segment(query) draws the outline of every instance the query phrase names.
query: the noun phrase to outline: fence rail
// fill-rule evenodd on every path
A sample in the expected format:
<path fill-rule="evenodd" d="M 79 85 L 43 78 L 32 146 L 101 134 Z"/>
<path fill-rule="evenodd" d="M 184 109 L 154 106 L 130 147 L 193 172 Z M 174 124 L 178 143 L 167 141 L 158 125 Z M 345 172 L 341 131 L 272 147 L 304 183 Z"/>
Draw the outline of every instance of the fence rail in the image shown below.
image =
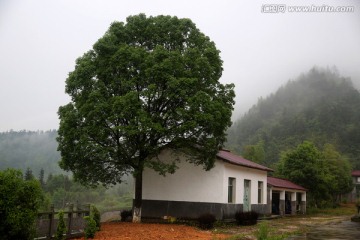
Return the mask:
<path fill-rule="evenodd" d="M 76 206 L 75 210 L 72 204 L 68 206 L 68 210 L 64 211 L 64 218 L 66 225 L 67 229 L 66 238 L 79 237 L 83 236 L 84 234 L 85 223 L 84 216 L 90 216 L 90 205 Z M 35 239 L 52 239 L 56 231 L 58 223 L 57 215 L 60 211 L 55 211 L 54 206 L 51 206 L 50 211 L 44 212 L 39 212 L 37 217 L 36 226 L 37 233 Z"/>

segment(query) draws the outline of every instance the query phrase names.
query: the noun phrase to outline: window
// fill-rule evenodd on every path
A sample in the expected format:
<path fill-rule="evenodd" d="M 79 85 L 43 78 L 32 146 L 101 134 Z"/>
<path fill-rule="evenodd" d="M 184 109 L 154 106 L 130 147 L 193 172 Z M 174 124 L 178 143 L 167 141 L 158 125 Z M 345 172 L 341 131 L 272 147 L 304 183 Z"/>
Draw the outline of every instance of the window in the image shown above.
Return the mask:
<path fill-rule="evenodd" d="M 229 177 L 228 182 L 228 203 L 235 203 L 235 178 L 233 178 Z"/>
<path fill-rule="evenodd" d="M 360 177 L 357 177 L 357 182 L 360 183 Z"/>
<path fill-rule="evenodd" d="M 262 181 L 258 181 L 258 204 L 262 204 L 263 202 L 263 183 Z"/>

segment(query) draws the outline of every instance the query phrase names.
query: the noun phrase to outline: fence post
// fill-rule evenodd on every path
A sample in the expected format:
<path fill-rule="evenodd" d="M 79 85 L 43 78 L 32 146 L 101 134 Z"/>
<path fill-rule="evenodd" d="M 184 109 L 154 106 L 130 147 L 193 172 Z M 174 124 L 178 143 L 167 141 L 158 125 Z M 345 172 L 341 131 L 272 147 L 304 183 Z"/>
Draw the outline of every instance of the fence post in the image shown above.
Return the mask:
<path fill-rule="evenodd" d="M 86 216 L 90 216 L 91 206 L 90 204 L 87 204 L 85 205 L 87 210 L 88 210 L 88 215 L 86 215 L 86 212 L 85 214 Z"/>
<path fill-rule="evenodd" d="M 54 205 L 52 204 L 50 208 L 49 221 L 49 225 L 47 238 L 50 239 L 52 238 L 52 228 L 54 216 Z"/>
<path fill-rule="evenodd" d="M 82 213 L 79 212 L 82 210 L 81 206 L 77 200 L 76 208 L 77 212 L 77 216 L 78 218 L 82 217 Z"/>
<path fill-rule="evenodd" d="M 68 220 L 68 229 L 67 236 L 70 237 L 71 235 L 71 231 L 73 212 L 73 206 L 75 205 L 71 204 L 69 205 Z"/>

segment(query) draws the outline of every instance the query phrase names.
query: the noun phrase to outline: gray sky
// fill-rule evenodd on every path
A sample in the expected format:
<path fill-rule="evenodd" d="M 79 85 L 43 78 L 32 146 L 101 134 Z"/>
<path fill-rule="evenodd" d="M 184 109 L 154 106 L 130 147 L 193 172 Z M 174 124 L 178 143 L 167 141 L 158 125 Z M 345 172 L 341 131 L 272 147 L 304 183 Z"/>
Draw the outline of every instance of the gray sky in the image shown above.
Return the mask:
<path fill-rule="evenodd" d="M 125 21 L 127 16 L 142 13 L 149 15 L 175 15 L 181 18 L 191 18 L 198 28 L 215 42 L 224 62 L 223 83 L 234 83 L 236 87 L 236 109 L 233 115 L 233 120 L 254 104 L 260 96 L 265 97 L 290 79 L 296 78 L 300 73 L 305 72 L 314 66 L 329 67 L 336 65 L 341 75 L 349 77 L 360 83 L 360 1 L 352 0 L 345 1 L 321 0 L 316 1 L 300 0 L 283 1 L 267 0 L 221 0 L 217 1 L 187 0 L 134 0 L 136 1 L 104 0 L 0 0 L 0 131 L 15 130 L 38 130 L 57 129 L 59 123 L 57 113 L 58 107 L 69 102 L 69 98 L 64 92 L 67 74 L 74 69 L 76 59 L 89 49 L 105 32 L 113 21 Z M 288 6 L 352 6 L 356 9 L 351 13 L 327 12 L 290 12 Z M 277 4 L 287 4 L 284 13 L 263 13 L 262 8 L 268 12 L 272 3 Z"/>

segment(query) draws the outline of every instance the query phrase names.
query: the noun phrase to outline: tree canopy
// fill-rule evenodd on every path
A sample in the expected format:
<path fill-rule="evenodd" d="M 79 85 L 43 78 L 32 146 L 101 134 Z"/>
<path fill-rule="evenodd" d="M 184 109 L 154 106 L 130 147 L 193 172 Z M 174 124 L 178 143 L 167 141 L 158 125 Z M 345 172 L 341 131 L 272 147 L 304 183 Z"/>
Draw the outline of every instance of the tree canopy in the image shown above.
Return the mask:
<path fill-rule="evenodd" d="M 318 150 L 312 142 L 304 141 L 303 143 L 298 145 L 296 148 L 283 153 L 278 165 L 276 173 L 279 176 L 287 178 L 296 183 L 308 189 L 310 198 L 309 202 L 319 207 L 325 206 L 328 202 L 335 202 L 339 200 L 338 196 L 349 192 L 352 188 L 351 168 L 349 162 L 342 156 L 336 150 L 333 145 L 327 144 L 325 145 L 323 151 Z"/>
<path fill-rule="evenodd" d="M 147 17 L 143 14 L 128 17 L 126 23 L 114 22 L 104 36 L 95 43 L 93 48 L 77 59 L 75 68 L 66 80 L 66 91 L 71 97 L 71 102 L 59 108 L 60 125 L 58 141 L 61 154 L 61 167 L 74 173 L 74 178 L 85 184 L 114 184 L 121 181 L 122 176 L 131 173 L 136 178 L 135 207 L 141 210 L 142 174 L 145 167 L 152 168 L 162 174 L 171 173 L 176 170 L 176 157 L 171 164 L 158 161 L 157 155 L 164 149 L 173 149 L 175 153 L 184 153 L 192 163 L 204 166 L 207 170 L 213 166 L 216 154 L 225 140 L 225 131 L 232 124 L 230 120 L 234 102 L 233 84 L 224 85 L 219 82 L 222 72 L 222 61 L 214 43 L 198 29 L 191 20 L 168 16 Z"/>

